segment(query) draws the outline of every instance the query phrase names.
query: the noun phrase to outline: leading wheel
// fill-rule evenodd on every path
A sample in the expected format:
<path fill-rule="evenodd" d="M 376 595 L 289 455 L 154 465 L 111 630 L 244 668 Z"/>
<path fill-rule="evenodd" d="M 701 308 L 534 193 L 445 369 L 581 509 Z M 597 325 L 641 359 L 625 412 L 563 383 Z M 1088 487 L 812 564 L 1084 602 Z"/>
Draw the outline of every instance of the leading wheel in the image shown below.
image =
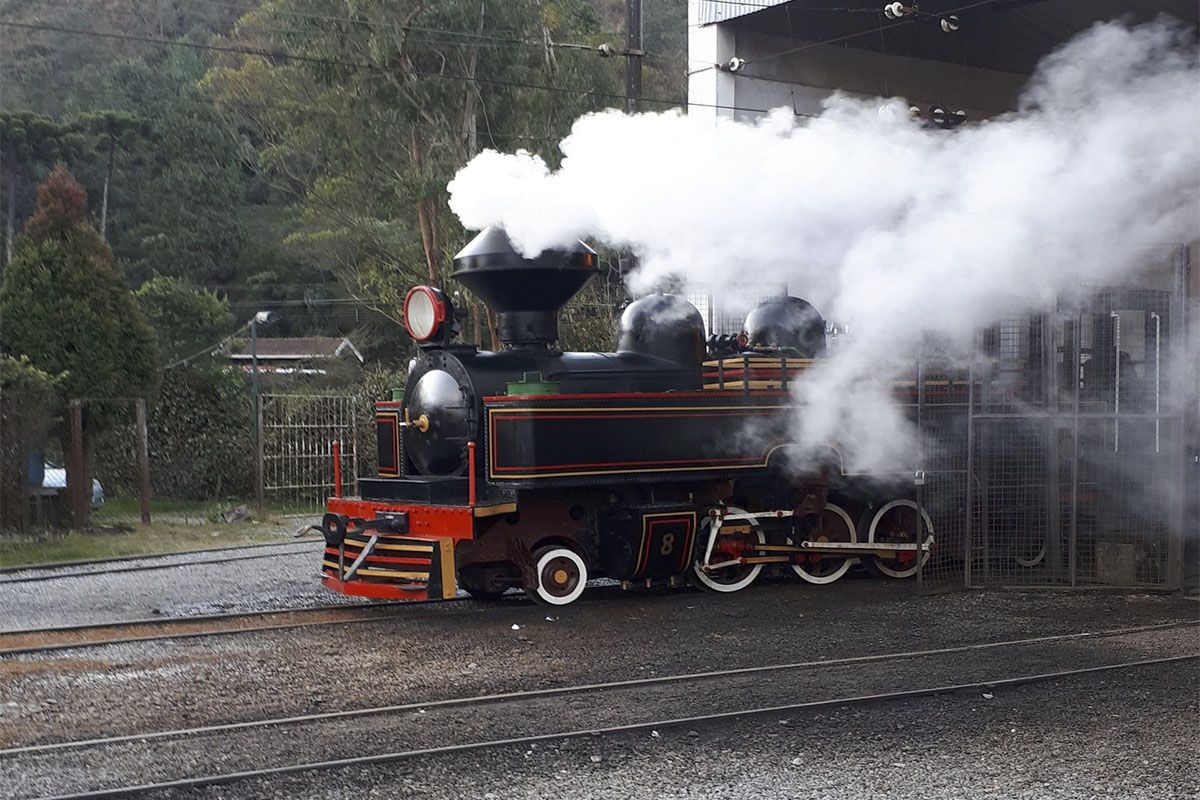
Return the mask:
<path fill-rule="evenodd" d="M 540 604 L 559 606 L 566 605 L 576 600 L 583 593 L 588 577 L 587 567 L 583 559 L 572 550 L 565 547 L 552 546 L 541 548 L 534 552 L 536 586 L 526 589 L 531 599 Z"/>
<path fill-rule="evenodd" d="M 716 569 L 706 569 L 703 565 L 710 534 L 716 518 L 707 515 L 700 526 L 700 531 L 695 548 L 696 552 L 691 575 L 693 581 L 699 588 L 722 593 L 736 592 L 750 585 L 762 571 L 763 564 L 734 564 Z M 754 521 L 738 519 L 724 522 L 714 545 L 709 563 L 717 565 L 754 553 L 755 545 L 765 544 L 766 539 L 760 527 Z M 746 514 L 741 508 L 730 507 L 726 511 L 730 514 Z"/>
<path fill-rule="evenodd" d="M 867 539 L 869 543 L 884 544 L 913 544 L 922 542 L 933 533 L 932 521 L 927 513 L 922 509 L 919 516 L 923 518 L 923 527 L 918 521 L 918 507 L 914 501 L 906 499 L 895 499 L 880 507 L 870 522 Z M 865 561 L 871 570 L 887 577 L 900 579 L 914 576 L 920 567 L 928 560 L 929 551 L 922 551 L 919 561 L 915 551 L 895 551 L 892 556 L 872 555 Z"/>
<path fill-rule="evenodd" d="M 458 586 L 472 598 L 478 601 L 488 602 L 498 600 L 504 595 L 511 580 L 501 580 L 516 572 L 514 567 L 507 571 L 494 565 L 490 566 L 476 565 L 472 564 L 462 568 L 458 576 Z"/>
<path fill-rule="evenodd" d="M 857 543 L 857 535 L 853 521 L 844 509 L 828 502 L 820 514 L 811 514 L 798 518 L 795 523 L 795 531 L 792 535 L 794 544 L 798 546 L 802 541 L 845 543 Z M 812 552 L 803 552 L 793 555 L 792 569 L 801 579 L 814 584 L 827 584 L 839 580 L 851 567 L 851 558 Z"/>

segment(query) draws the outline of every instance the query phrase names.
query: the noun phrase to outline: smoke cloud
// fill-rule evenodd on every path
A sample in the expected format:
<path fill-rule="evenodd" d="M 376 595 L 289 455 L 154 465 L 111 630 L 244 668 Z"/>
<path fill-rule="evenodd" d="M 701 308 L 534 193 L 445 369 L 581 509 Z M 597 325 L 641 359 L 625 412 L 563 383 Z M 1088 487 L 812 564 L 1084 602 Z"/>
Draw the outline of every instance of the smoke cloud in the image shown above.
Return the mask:
<path fill-rule="evenodd" d="M 949 132 L 924 128 L 910 118 L 903 100 L 869 101 L 834 95 L 816 119 L 800 119 L 782 108 L 754 123 L 694 118 L 675 112 L 627 116 L 614 111 L 584 116 L 562 143 L 563 162 L 554 172 L 536 154 L 483 152 L 462 169 L 449 186 L 451 207 L 469 229 L 499 224 L 527 255 L 586 236 L 635 251 L 641 262 L 629 285 L 638 294 L 670 279 L 734 295 L 748 284 L 782 286 L 814 303 L 829 320 L 854 324 L 844 346 L 796 387 L 809 406 L 797 434 L 814 446 L 836 440 L 853 471 L 886 468 L 912 447 L 880 369 L 929 335 L 964 345 L 983 327 L 1022 310 L 1041 308 L 1082 286 L 1116 283 L 1143 268 L 1144 246 L 1197 239 L 1200 202 L 1200 73 L 1193 38 L 1176 27 L 1164 22 L 1131 28 L 1119 23 L 1099 24 L 1045 59 L 1032 77 L 1015 112 Z"/>

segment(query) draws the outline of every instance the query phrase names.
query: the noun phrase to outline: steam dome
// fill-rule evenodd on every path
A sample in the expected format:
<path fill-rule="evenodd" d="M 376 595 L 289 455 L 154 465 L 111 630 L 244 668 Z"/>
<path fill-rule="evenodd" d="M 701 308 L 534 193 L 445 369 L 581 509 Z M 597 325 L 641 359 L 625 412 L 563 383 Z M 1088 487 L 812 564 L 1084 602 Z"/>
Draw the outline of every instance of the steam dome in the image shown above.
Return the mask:
<path fill-rule="evenodd" d="M 791 355 L 803 358 L 815 358 L 824 354 L 826 345 L 824 319 L 811 304 L 799 298 L 788 296 L 766 299 L 749 312 L 742 327 L 747 336 L 749 349 L 759 350 L 786 351 Z"/>
<path fill-rule="evenodd" d="M 659 357 L 683 366 L 701 366 L 705 352 L 705 330 L 702 317 L 697 309 L 682 296 L 671 294 L 651 294 L 635 301 L 626 307 L 619 322 L 618 352 L 630 352 Z"/>

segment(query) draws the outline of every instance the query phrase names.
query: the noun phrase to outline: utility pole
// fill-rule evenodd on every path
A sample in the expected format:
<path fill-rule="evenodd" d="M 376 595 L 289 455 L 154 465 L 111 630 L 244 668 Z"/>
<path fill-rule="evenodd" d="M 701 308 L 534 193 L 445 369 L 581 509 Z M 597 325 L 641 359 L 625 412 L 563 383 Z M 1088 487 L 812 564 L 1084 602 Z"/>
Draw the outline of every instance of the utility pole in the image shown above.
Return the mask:
<path fill-rule="evenodd" d="M 631 115 L 638 112 L 638 99 L 641 94 L 642 62 L 643 53 L 642 46 L 642 0 L 626 0 L 626 39 L 625 46 L 626 70 L 625 93 L 626 101 L 625 112 Z M 618 255 L 618 271 L 623 275 L 627 274 L 637 267 L 637 258 L 630 249 L 624 249 Z"/>
<path fill-rule="evenodd" d="M 626 113 L 633 114 L 637 112 L 637 101 L 641 94 L 642 60 L 643 55 L 642 42 L 642 0 L 626 0 L 626 95 Z"/>
<path fill-rule="evenodd" d="M 251 346 L 251 380 L 252 402 L 252 423 L 255 427 L 255 481 L 256 505 L 260 512 L 264 504 L 264 448 L 263 411 L 259 392 L 257 338 L 259 324 L 269 324 L 275 321 L 275 313 L 268 311 L 259 311 L 250 320 Z"/>
<path fill-rule="evenodd" d="M 135 399 L 136 419 L 136 459 L 139 476 L 139 498 L 142 524 L 147 526 L 151 523 L 150 500 L 150 485 L 148 455 L 148 439 L 146 401 L 140 397 Z"/>

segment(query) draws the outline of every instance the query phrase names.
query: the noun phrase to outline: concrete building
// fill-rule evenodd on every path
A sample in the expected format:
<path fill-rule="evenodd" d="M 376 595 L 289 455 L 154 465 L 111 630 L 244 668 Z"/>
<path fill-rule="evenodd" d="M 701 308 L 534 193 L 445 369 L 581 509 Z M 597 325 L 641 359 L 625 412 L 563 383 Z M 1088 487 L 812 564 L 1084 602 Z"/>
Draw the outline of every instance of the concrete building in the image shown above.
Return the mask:
<path fill-rule="evenodd" d="M 835 91 L 859 97 L 902 97 L 924 110 L 932 106 L 965 111 L 969 121 L 1013 110 L 1020 91 L 1041 58 L 1096 22 L 1117 19 L 1147 21 L 1165 13 L 1195 27 L 1200 23 L 1200 6 L 1193 0 L 1002 0 L 969 3 L 955 0 L 919 3 L 919 14 L 889 20 L 882 1 L 848 3 L 843 0 L 689 0 L 689 115 L 753 120 L 777 107 L 791 108 L 799 117 L 820 114 L 822 101 Z M 1200 250 L 1191 242 L 1191 296 L 1200 299 Z"/>

